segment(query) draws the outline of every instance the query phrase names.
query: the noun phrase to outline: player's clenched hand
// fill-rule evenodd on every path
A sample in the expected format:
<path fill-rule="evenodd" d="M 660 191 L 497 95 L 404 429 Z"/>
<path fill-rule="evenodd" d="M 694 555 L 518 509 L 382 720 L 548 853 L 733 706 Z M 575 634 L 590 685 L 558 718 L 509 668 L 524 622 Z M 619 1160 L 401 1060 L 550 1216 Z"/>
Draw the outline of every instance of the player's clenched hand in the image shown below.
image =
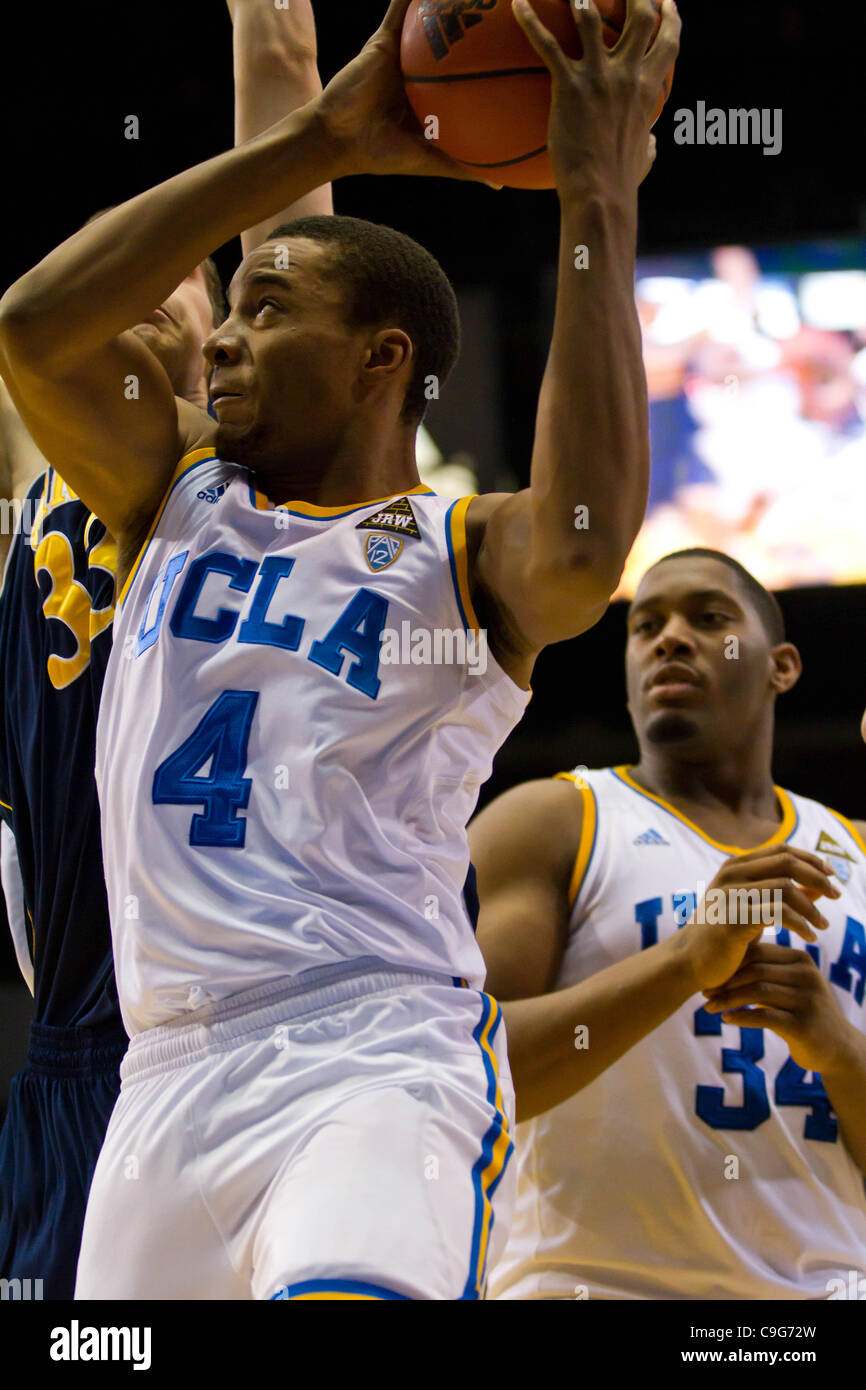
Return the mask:
<path fill-rule="evenodd" d="M 796 1064 L 807 1071 L 818 1071 L 824 1076 L 845 1065 L 847 1055 L 857 1035 L 839 1009 L 828 982 L 805 951 L 775 944 L 759 943 L 750 947 L 739 970 L 722 988 L 708 992 L 706 1011 L 722 1015 L 724 1022 L 747 1028 L 768 1028 L 784 1039 Z"/>
<path fill-rule="evenodd" d="M 548 146 L 558 188 L 570 186 L 579 192 L 596 192 L 617 199 L 629 199 L 650 168 L 656 151 L 649 134 L 659 94 L 678 52 L 681 24 L 674 0 L 663 0 L 662 23 L 650 50 L 646 51 L 658 17 L 651 0 L 628 0 L 627 17 L 622 36 L 613 51 L 604 45 L 601 15 L 592 0 L 586 8 L 572 6 L 572 14 L 580 35 L 583 57 L 571 60 L 531 7 L 530 0 L 513 0 L 514 14 L 526 36 L 551 73 L 553 87 Z"/>
<path fill-rule="evenodd" d="M 738 970 L 752 941 L 756 941 L 770 921 L 774 904 L 781 903 L 781 918 L 773 924 L 785 927 L 807 941 L 813 941 L 829 925 L 815 904 L 820 896 L 839 897 L 841 892 L 832 880 L 828 864 L 818 855 L 785 844 L 755 849 L 728 859 L 714 877 L 693 919 L 684 928 L 680 939 L 698 990 L 712 990 L 724 984 Z"/>
<path fill-rule="evenodd" d="M 382 24 L 358 56 L 332 79 L 314 105 L 335 151 L 339 174 L 377 173 L 384 174 L 435 175 L 486 182 L 479 173 L 467 170 L 437 149 L 434 141 L 426 139 L 406 98 L 399 53 L 403 22 L 411 0 L 392 0 Z"/>

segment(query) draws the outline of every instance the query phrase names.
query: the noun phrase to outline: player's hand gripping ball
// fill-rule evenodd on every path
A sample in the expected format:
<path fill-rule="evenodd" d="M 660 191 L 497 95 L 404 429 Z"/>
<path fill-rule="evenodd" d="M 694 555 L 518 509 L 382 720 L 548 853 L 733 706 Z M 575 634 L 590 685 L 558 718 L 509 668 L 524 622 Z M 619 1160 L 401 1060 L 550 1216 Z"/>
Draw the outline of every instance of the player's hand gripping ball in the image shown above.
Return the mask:
<path fill-rule="evenodd" d="M 435 138 L 440 151 L 498 183 L 514 187 L 537 189 L 554 187 L 554 174 L 546 149 L 551 100 L 551 74 L 523 32 L 512 11 L 511 0 L 412 0 L 402 32 L 401 61 L 408 99 L 428 138 Z M 569 58 L 581 58 L 582 47 L 570 0 L 529 0 L 534 10 Z M 627 0 L 595 0 L 603 20 L 603 38 L 608 49 L 617 45 L 626 21 Z M 664 81 L 652 122 L 658 119 L 671 90 L 673 66 Z M 661 4 L 653 0 L 657 18 L 650 47 L 661 23 Z"/>

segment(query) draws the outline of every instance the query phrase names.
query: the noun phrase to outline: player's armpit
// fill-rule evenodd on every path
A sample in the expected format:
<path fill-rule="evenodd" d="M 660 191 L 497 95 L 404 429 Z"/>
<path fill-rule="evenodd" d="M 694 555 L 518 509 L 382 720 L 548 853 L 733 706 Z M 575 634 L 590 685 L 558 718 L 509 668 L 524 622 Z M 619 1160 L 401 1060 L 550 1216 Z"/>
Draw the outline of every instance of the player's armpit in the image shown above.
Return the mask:
<path fill-rule="evenodd" d="M 546 558 L 533 523 L 533 499 L 528 489 L 515 494 L 487 494 L 474 499 L 467 510 L 466 524 L 473 603 L 483 625 L 490 627 L 489 640 L 496 659 L 519 684 L 528 684 L 535 658 L 544 645 L 574 637 L 593 626 L 603 616 L 619 578 L 611 573 L 607 555 L 599 553 L 594 539 L 582 535 L 567 564 Z"/>
<path fill-rule="evenodd" d="M 39 362 L 31 360 L 11 321 L 0 314 L 0 365 L 15 406 L 37 446 L 75 492 L 104 523 L 120 545 L 148 525 L 163 496 L 176 464 L 186 450 L 213 437 L 215 425 L 205 413 L 183 402 L 182 418 L 166 371 L 133 331 L 125 332 L 91 353 L 86 362 L 60 374 Z"/>
<path fill-rule="evenodd" d="M 568 892 L 582 826 L 582 800 L 569 781 L 545 779 L 515 787 L 490 804 L 472 823 L 469 831 L 470 855 L 476 869 L 480 909 L 477 938 L 488 968 L 486 989 L 500 1000 L 526 999 L 550 990 L 556 980 L 567 938 L 569 914 Z"/>

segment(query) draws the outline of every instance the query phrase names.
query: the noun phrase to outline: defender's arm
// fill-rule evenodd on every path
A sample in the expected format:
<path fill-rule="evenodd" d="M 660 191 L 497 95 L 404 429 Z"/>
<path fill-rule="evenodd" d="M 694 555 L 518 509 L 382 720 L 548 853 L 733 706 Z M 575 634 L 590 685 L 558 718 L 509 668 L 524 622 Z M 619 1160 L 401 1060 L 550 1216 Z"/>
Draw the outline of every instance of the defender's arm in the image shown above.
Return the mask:
<path fill-rule="evenodd" d="M 260 133 L 284 116 L 315 98 L 323 90 L 317 64 L 317 42 L 312 0 L 293 0 L 287 8 L 277 9 L 272 0 L 227 0 L 233 26 L 233 59 L 235 98 L 235 144 L 239 145 Z M 303 196 L 241 235 L 242 250 L 245 256 L 263 242 L 273 227 L 301 216 L 333 213 L 333 201 L 330 183 Z"/>

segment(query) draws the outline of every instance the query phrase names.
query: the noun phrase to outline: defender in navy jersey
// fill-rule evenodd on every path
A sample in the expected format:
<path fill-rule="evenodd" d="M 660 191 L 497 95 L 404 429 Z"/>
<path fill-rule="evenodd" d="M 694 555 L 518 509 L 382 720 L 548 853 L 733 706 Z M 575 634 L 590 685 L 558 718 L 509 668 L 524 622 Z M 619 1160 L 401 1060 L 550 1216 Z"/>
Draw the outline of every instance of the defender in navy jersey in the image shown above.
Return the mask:
<path fill-rule="evenodd" d="M 119 1087 L 118 1068 L 127 1044 L 118 1009 L 101 853 L 99 810 L 93 771 L 96 717 L 111 641 L 116 549 L 105 528 L 51 469 L 31 487 L 16 530 L 0 605 L 0 814 L 11 833 L 20 872 L 26 938 L 14 944 L 32 980 L 34 1007 L 25 1069 L 13 1078 L 8 1111 L 0 1139 L 0 1275 L 9 1278 L 40 1278 L 46 1298 L 71 1298 L 85 1203 L 94 1164 Z"/>
<path fill-rule="evenodd" d="M 470 832 L 482 899 L 479 932 L 492 987 L 503 995 L 518 1102 L 518 1198 L 511 1239 L 490 1280 L 494 1296 L 510 1299 L 827 1299 L 866 1273 L 866 1038 L 863 1031 L 866 978 L 866 827 L 772 783 L 773 702 L 799 678 L 800 657 L 785 637 L 779 605 L 738 563 L 715 551 L 684 551 L 665 558 L 644 575 L 630 610 L 627 667 L 629 707 L 641 750 L 638 766 L 579 771 L 514 789 L 487 807 Z"/>

